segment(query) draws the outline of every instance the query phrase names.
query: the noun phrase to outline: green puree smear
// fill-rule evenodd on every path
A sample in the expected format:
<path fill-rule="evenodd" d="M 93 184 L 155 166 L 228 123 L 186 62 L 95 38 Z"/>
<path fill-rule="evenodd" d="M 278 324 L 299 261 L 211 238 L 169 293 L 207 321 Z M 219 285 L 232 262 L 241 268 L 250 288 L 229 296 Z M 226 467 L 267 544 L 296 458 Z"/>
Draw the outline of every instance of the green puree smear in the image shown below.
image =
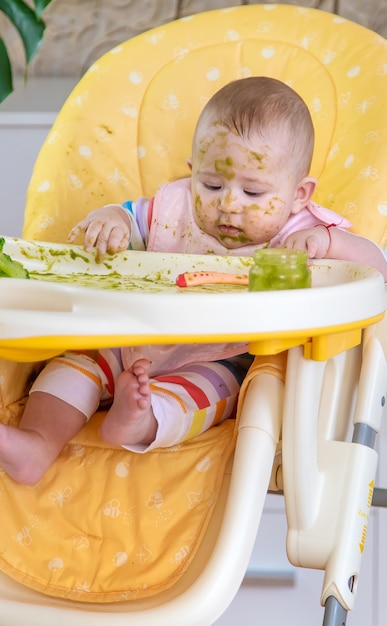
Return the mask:
<path fill-rule="evenodd" d="M 31 280 L 66 284 L 85 288 L 131 292 L 156 293 L 196 293 L 201 292 L 214 293 L 247 291 L 247 287 L 243 285 L 227 284 L 207 284 L 186 288 L 182 288 L 176 285 L 176 276 L 182 269 L 173 270 L 174 260 L 171 266 L 167 258 L 156 256 L 151 266 L 148 261 L 142 268 L 142 256 L 134 251 L 129 253 L 127 257 L 118 257 L 120 268 L 117 268 L 115 257 L 106 257 L 102 263 L 96 266 L 94 254 L 84 252 L 82 248 L 78 246 L 71 247 L 58 244 L 45 244 L 25 241 L 19 247 L 19 257 L 24 258 L 28 276 Z M 252 258 L 245 259 L 241 258 L 239 263 L 246 264 L 246 268 L 251 266 Z M 199 257 L 200 270 L 206 270 L 206 261 Z M 227 266 L 229 259 L 221 257 L 221 262 Z M 187 271 L 193 271 L 188 261 Z"/>
<path fill-rule="evenodd" d="M 2 237 L 0 237 L 0 277 L 17 278 L 29 278 L 29 274 L 22 264 L 17 261 L 13 260 L 10 256 L 2 251 L 6 240 Z"/>
<path fill-rule="evenodd" d="M 246 291 L 248 287 L 241 285 L 219 284 L 209 285 L 205 285 L 189 288 L 179 288 L 174 282 L 156 274 L 151 276 L 138 277 L 129 275 L 122 275 L 115 272 L 107 274 L 84 274 L 78 273 L 61 275 L 54 273 L 43 273 L 30 271 L 30 278 L 35 280 L 64 283 L 88 288 L 112 290 L 122 291 L 145 292 L 169 292 L 174 293 L 179 292 L 183 293 L 192 292 L 192 293 L 205 292 L 218 293 L 236 291 Z"/>

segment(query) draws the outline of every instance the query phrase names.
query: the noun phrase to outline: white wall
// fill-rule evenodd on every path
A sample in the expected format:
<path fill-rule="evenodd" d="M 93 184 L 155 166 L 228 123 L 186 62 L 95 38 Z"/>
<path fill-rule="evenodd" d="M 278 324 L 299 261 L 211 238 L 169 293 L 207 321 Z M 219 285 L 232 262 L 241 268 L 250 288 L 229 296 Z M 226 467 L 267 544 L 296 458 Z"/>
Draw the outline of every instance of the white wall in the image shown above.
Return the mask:
<path fill-rule="evenodd" d="M 15 92 L 5 101 L 0 106 L 0 189 L 1 197 L 0 226 L 0 235 L 21 236 L 26 194 L 34 163 L 39 151 L 60 108 L 76 81 L 76 79 L 31 79 L 25 87 L 19 84 Z"/>

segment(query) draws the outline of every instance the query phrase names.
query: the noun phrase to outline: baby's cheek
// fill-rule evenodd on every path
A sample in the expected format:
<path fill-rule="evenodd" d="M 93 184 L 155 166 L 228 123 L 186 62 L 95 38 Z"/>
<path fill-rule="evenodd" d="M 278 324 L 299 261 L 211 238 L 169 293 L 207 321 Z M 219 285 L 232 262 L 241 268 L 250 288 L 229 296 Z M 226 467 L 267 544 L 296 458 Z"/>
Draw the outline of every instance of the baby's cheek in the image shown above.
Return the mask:
<path fill-rule="evenodd" d="M 204 197 L 197 194 L 195 198 L 194 205 L 196 221 L 199 226 L 206 225 L 210 220 L 214 219 L 214 212 L 216 209 L 216 201 L 213 200 L 209 201 Z"/>
<path fill-rule="evenodd" d="M 196 194 L 194 197 L 193 201 L 194 207 L 196 214 L 198 214 L 201 212 L 203 203 L 202 204 L 202 200 L 200 194 Z"/>
<path fill-rule="evenodd" d="M 262 205 L 258 203 L 254 203 L 247 205 L 243 207 L 243 212 L 247 215 L 251 217 L 251 219 L 265 219 L 265 216 L 270 216 L 271 218 L 276 211 L 276 205 L 272 200 L 268 203 L 262 204 Z"/>
<path fill-rule="evenodd" d="M 246 223 L 246 229 L 254 238 L 254 235 L 261 240 L 269 241 L 280 229 L 281 225 L 279 218 L 273 214 L 269 207 L 260 207 L 260 210 L 250 211 L 245 214 L 247 218 Z"/>
<path fill-rule="evenodd" d="M 194 210 L 196 222 L 200 225 L 202 224 L 203 220 L 203 202 L 201 196 L 197 193 L 194 199 Z"/>

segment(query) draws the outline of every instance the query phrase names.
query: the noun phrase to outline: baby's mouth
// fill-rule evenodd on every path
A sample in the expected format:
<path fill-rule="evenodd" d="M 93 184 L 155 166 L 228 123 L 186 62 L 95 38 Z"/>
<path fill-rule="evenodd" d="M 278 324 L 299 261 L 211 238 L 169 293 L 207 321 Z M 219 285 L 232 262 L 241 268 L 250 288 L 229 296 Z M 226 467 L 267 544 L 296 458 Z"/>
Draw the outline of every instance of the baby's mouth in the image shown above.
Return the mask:
<path fill-rule="evenodd" d="M 237 228 L 233 226 L 225 224 L 219 224 L 217 227 L 219 234 L 223 237 L 230 237 L 232 238 L 239 237 L 240 233 L 241 233 L 240 229 Z"/>

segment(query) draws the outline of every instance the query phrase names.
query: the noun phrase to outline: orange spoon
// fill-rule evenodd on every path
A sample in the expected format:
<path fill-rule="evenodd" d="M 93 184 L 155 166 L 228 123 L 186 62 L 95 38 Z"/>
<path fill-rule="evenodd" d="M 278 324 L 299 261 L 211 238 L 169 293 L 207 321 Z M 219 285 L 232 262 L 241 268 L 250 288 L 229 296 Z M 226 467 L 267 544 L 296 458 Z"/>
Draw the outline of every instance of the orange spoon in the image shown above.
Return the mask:
<path fill-rule="evenodd" d="M 206 284 L 229 284 L 248 285 L 248 275 L 242 275 L 220 272 L 202 271 L 204 272 L 188 272 L 178 275 L 176 279 L 176 284 L 180 287 L 185 287 L 198 286 Z"/>

